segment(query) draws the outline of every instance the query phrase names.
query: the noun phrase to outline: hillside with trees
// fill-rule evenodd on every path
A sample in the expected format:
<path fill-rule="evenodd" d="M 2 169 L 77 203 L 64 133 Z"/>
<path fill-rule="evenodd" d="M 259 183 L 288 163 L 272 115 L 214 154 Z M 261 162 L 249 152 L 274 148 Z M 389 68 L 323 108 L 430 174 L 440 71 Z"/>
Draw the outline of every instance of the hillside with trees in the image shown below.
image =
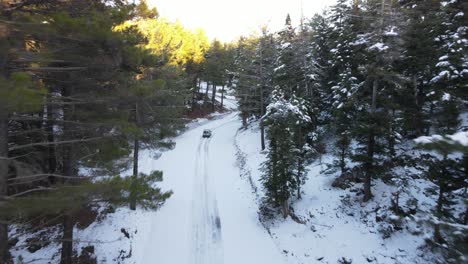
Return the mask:
<path fill-rule="evenodd" d="M 387 200 L 389 213 L 401 221 L 423 215 L 434 229 L 433 236 L 426 238 L 451 261 L 462 261 L 466 256 L 467 187 L 467 122 L 466 117 L 468 93 L 467 19 L 465 13 L 468 7 L 464 1 L 352 1 L 340 0 L 321 15 L 302 20 L 299 26 L 293 28 L 289 14 L 281 31 L 269 32 L 265 27 L 260 34 L 239 40 L 236 53 L 236 90 L 245 127 L 259 122 L 262 150 L 267 145 L 267 155 L 262 167 L 261 183 L 265 191 L 262 213 L 268 218 L 275 218 L 278 212 L 285 217 L 296 217 L 292 210 L 301 199 L 301 187 L 307 180 L 307 166 L 326 154 L 334 157 L 322 173 L 335 175 L 333 186 L 346 189 L 361 185 L 357 195 L 363 203 L 371 202 L 375 196 L 380 199 L 381 193 L 375 193 L 373 186 L 382 181 L 395 189 Z M 432 182 L 435 207 L 421 214 L 416 209 L 420 201 L 413 199 L 411 185 L 420 179 Z M 441 135 L 426 145 L 423 140 L 412 141 L 433 134 Z M 405 224 L 383 219 L 390 222 L 392 230 L 405 228 Z M 445 144 L 447 137 L 455 140 Z"/>
<path fill-rule="evenodd" d="M 1 128 L 0 191 L 1 215 L 0 238 L 0 263 L 11 263 L 9 247 L 16 237 L 7 231 L 14 226 L 19 230 L 17 234 L 53 225 L 62 226 L 62 241 L 60 263 L 75 263 L 73 249 L 73 228 L 84 209 L 104 206 L 125 206 L 158 209 L 172 193 L 162 191 L 153 184 L 163 179 L 160 170 L 144 175 L 138 170 L 139 150 L 149 148 L 171 148 L 173 144 L 168 138 L 177 134 L 184 125 L 191 98 L 191 81 L 197 73 L 193 68 L 200 67 L 209 44 L 207 38 L 202 31 L 194 32 L 160 18 L 156 9 L 148 7 L 144 1 L 137 5 L 115 0 L 111 5 L 105 1 L 26 1 L 2 1 L 0 5 L 0 82 Z M 124 178 L 119 175 L 128 168 L 133 169 L 133 177 Z M 31 242 L 30 247 L 38 246 Z"/>
<path fill-rule="evenodd" d="M 323 12 L 310 18 L 302 17 L 296 26 L 286 13 L 283 29 L 275 30 L 259 25 L 259 31 L 227 43 L 208 38 L 202 29 L 192 30 L 163 17 L 145 1 L 105 0 L 2 0 L 0 4 L 0 263 L 136 263 L 150 258 L 140 256 L 136 247 L 149 247 L 133 237 L 167 227 L 158 225 L 194 221 L 185 237 L 196 237 L 186 243 L 151 232 L 151 239 L 166 239 L 169 245 L 194 243 L 189 263 L 219 263 L 231 252 L 226 241 L 235 234 L 224 217 L 232 216 L 242 205 L 256 212 L 248 217 L 260 231 L 247 233 L 264 244 L 255 246 L 270 257 L 273 248 L 280 249 L 278 263 L 363 263 L 465 263 L 468 257 L 468 32 L 468 1 L 370 0 L 338 0 Z M 332 253 L 332 260 L 303 249 L 326 236 L 316 232 L 319 227 L 346 235 L 338 226 L 351 222 L 377 236 L 383 248 L 396 242 L 403 258 L 381 250 L 358 259 Z M 116 249 L 118 257 L 104 262 L 94 252 L 93 241 L 85 248 L 76 233 L 112 219 L 133 219 L 134 215 L 149 217 L 152 227 L 131 232 L 124 228 L 112 230 L 130 240 L 130 250 Z M 328 217 L 337 217 L 331 223 L 317 223 L 329 203 L 334 203 Z M 214 131 L 214 139 L 198 139 L 202 128 Z M 193 142 L 200 142 L 193 157 L 187 157 Z M 242 191 L 226 199 L 228 187 Z M 415 247 L 414 253 L 402 244 L 410 239 Z M 166 186 L 166 172 L 158 167 L 167 168 L 172 178 Z M 50 250 L 46 259 L 39 256 L 43 249 Z M 182 156 L 159 160 L 176 152 Z M 193 165 L 193 174 L 183 170 Z M 235 258 L 223 263 L 245 261 Z M 328 203 L 316 205 L 314 199 L 323 201 Z M 235 173 L 237 180 L 225 179 Z M 160 254 L 180 254 L 169 250 Z M 219 137 L 229 142 L 216 143 Z M 335 245 L 321 245 L 328 250 Z M 143 215 L 141 211 L 158 211 Z M 349 232 L 365 232 L 357 228 Z"/>

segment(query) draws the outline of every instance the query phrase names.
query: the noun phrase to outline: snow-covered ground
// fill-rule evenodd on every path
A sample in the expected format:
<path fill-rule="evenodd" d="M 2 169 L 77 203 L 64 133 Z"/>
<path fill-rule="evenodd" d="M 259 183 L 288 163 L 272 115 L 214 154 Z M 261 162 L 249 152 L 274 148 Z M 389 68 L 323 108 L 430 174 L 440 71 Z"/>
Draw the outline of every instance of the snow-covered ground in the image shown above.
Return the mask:
<path fill-rule="evenodd" d="M 174 139 L 177 147 L 161 154 L 147 150 L 140 153 L 140 170 L 145 173 L 161 169 L 164 173 L 164 180 L 159 186 L 164 190 L 171 190 L 175 192 L 158 211 L 152 212 L 122 208 L 84 229 L 75 228 L 75 247 L 79 254 L 82 247 L 94 245 L 98 263 L 142 263 L 180 264 L 241 263 L 245 264 L 306 263 L 338 263 L 343 260 L 350 260 L 354 263 L 427 263 L 431 256 L 419 249 L 424 243 L 424 232 L 414 235 L 408 230 L 396 231 L 389 238 L 383 239 L 376 218 L 380 208 L 384 208 L 389 202 L 391 188 L 378 180 L 373 187 L 375 197 L 372 202 L 361 204 L 356 194 L 359 186 L 346 190 L 331 187 L 333 176 L 322 173 L 326 163 L 331 162 L 331 156 L 326 155 L 309 166 L 308 180 L 303 188 L 303 199 L 294 203 L 294 212 L 307 223 L 301 224 L 290 219 L 273 221 L 265 227 L 259 220 L 258 212 L 259 202 L 262 195 L 259 167 L 266 157 L 260 150 L 260 132 L 257 125 L 241 130 L 241 122 L 234 98 L 229 96 L 225 101 L 231 112 L 218 113 L 208 118 L 200 119 L 189 124 L 187 131 Z M 12 251 L 16 258 L 21 255 L 26 262 L 36 259 L 36 263 L 56 263 L 59 258 L 59 243 L 52 243 L 33 254 L 21 249 Z M 433 199 L 426 197 L 424 182 L 414 182 L 419 189 L 414 192 L 427 208 L 433 207 Z M 201 138 L 203 129 L 210 129 L 214 132 L 211 138 Z M 20 244 L 29 237 L 25 236 L 20 239 Z M 414 224 L 415 230 L 424 228 Z"/>
<path fill-rule="evenodd" d="M 325 155 L 309 166 L 308 180 L 303 187 L 303 196 L 301 200 L 294 202 L 294 212 L 307 223 L 303 224 L 295 222 L 289 216 L 286 220 L 279 219 L 269 224 L 270 231 L 277 245 L 287 257 L 289 263 L 339 263 L 344 260 L 361 263 L 430 263 L 431 256 L 420 249 L 425 243 L 423 235 L 412 235 L 409 230 L 396 231 L 388 238 L 384 239 L 379 231 L 380 226 L 376 217 L 380 211 L 385 211 L 389 218 L 393 217 L 388 209 L 392 188 L 380 181 L 376 180 L 373 190 L 375 196 L 373 200 L 367 203 L 361 203 L 362 197 L 357 197 L 356 193 L 360 191 L 360 185 L 348 190 L 342 190 L 331 186 L 332 182 L 336 176 L 323 173 L 326 169 L 326 164 L 332 163 L 332 156 Z M 260 151 L 260 132 L 258 126 L 254 124 L 249 128 L 239 132 L 237 140 L 239 148 L 245 158 L 244 172 L 251 178 L 251 182 L 258 191 L 259 198 L 263 195 L 260 180 L 261 173 L 258 168 L 265 159 L 265 154 Z M 434 204 L 432 198 L 427 197 L 423 191 L 427 182 L 421 181 L 414 183 L 418 199 L 429 208 L 433 208 Z M 421 228 L 417 223 L 411 223 L 414 229 Z"/>
<path fill-rule="evenodd" d="M 239 177 L 239 170 L 236 164 L 236 151 L 234 143 L 236 133 L 241 124 L 237 111 L 224 114 L 216 114 L 214 120 L 202 119 L 189 125 L 189 130 L 175 139 L 176 146 L 173 150 L 163 153 L 159 159 L 155 159 L 150 151 L 141 152 L 140 165 L 143 173 L 161 169 L 164 173 L 164 181 L 160 186 L 166 190 L 171 190 L 175 193 L 158 212 L 139 212 L 135 215 L 123 208 L 99 225 L 116 236 L 108 239 L 115 241 L 114 245 L 103 244 L 95 245 L 99 263 L 113 263 L 119 253 L 116 248 L 122 247 L 120 228 L 125 228 L 132 236 L 125 248 L 128 253 L 132 249 L 131 257 L 121 262 L 128 263 L 202 263 L 287 263 L 276 245 L 258 220 L 257 207 L 254 196 L 248 183 Z M 201 138 L 203 129 L 210 129 L 214 132 L 212 138 Z M 225 102 L 228 107 L 235 108 L 237 104 L 229 97 Z M 97 225 L 95 231 L 89 230 L 89 235 L 96 234 L 105 235 L 97 231 L 101 229 Z M 109 220 L 117 225 L 109 229 Z"/>
<path fill-rule="evenodd" d="M 282 263 L 282 257 L 271 238 L 258 221 L 257 210 L 248 185 L 239 176 L 235 158 L 234 137 L 240 124 L 237 111 L 225 115 L 221 118 L 191 130 L 176 138 L 176 149 L 163 154 L 159 160 L 150 160 L 143 166 L 145 170 L 158 169 L 164 171 L 163 188 L 173 190 L 174 194 L 159 211 L 152 215 L 150 228 L 139 232 L 143 232 L 133 246 L 135 263 L 151 263 L 156 260 L 161 263 Z M 212 138 L 205 139 L 201 137 L 203 129 L 210 129 L 214 132 Z"/>

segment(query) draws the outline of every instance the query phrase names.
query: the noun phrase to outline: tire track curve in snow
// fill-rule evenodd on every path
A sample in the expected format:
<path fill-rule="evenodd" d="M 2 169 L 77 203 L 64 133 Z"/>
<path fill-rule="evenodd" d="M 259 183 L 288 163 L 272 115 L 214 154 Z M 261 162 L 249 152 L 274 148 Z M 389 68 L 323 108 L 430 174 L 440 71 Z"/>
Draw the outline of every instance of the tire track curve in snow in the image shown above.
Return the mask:
<path fill-rule="evenodd" d="M 210 191 L 209 162 L 209 144 L 212 138 L 202 139 L 200 141 L 197 149 L 195 165 L 195 177 L 193 187 L 192 214 L 192 238 L 189 240 L 193 248 L 190 257 L 189 263 L 202 264 L 219 264 L 223 263 L 223 248 L 221 230 L 221 222 L 218 210 L 217 201 L 214 192 Z"/>

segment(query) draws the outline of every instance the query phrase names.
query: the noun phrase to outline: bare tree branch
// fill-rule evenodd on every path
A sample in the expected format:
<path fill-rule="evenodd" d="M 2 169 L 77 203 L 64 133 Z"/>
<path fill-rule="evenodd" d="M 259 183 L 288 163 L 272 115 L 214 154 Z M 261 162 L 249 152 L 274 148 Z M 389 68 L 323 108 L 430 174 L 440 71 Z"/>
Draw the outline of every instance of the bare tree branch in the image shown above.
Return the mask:
<path fill-rule="evenodd" d="M 62 141 L 48 142 L 44 142 L 32 143 L 23 145 L 15 146 L 9 148 L 10 151 L 22 149 L 30 147 L 38 146 L 42 146 L 57 145 L 63 144 L 80 143 L 92 141 L 103 139 L 105 137 L 94 137 L 92 138 L 82 139 L 68 140 Z"/>
<path fill-rule="evenodd" d="M 5 197 L 6 200 L 11 200 L 11 199 L 19 197 L 24 195 L 27 194 L 35 192 L 46 191 L 50 191 L 57 190 L 57 188 L 39 187 L 38 188 L 32 189 L 22 192 L 12 195 Z"/>

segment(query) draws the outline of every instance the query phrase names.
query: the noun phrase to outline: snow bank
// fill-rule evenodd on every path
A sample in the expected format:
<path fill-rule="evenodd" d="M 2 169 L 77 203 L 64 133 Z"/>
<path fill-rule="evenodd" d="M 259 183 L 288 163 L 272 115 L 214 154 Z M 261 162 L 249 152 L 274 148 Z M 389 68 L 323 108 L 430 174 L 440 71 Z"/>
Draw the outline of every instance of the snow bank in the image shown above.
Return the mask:
<path fill-rule="evenodd" d="M 435 143 L 443 141 L 450 144 L 459 144 L 468 147 L 468 131 L 464 131 L 462 132 L 458 132 L 452 135 L 447 135 L 444 137 L 440 135 L 424 136 L 419 137 L 414 140 L 417 144 L 428 144 Z"/>

